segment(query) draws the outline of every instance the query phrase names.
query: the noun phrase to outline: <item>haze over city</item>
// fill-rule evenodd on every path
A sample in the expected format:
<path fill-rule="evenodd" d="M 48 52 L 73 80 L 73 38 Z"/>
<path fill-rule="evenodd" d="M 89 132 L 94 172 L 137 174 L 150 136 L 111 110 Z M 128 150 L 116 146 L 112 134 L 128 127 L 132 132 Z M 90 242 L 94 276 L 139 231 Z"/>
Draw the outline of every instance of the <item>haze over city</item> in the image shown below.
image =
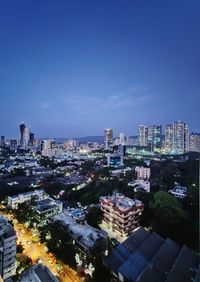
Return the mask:
<path fill-rule="evenodd" d="M 23 121 L 31 126 L 38 138 L 47 137 L 75 137 L 91 135 L 103 135 L 103 129 L 107 127 L 113 128 L 116 135 L 121 131 L 129 135 L 135 135 L 139 124 L 166 124 L 178 120 L 186 121 L 192 130 L 199 131 L 200 84 L 199 80 L 200 66 L 199 56 L 200 44 L 199 28 L 200 24 L 199 11 L 200 1 L 124 1 L 78 1 L 33 1 L 1 1 L 0 6 L 0 63 L 1 133 L 9 137 L 18 137 L 18 124 Z"/>

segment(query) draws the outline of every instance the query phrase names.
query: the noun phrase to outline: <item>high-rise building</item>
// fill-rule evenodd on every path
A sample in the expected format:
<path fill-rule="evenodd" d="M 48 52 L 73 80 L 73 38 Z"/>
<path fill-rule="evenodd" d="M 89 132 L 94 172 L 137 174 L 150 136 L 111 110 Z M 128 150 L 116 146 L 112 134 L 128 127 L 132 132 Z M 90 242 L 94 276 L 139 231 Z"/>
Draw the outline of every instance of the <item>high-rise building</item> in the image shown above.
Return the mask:
<path fill-rule="evenodd" d="M 138 131 L 138 136 L 139 146 L 148 146 L 152 152 L 159 152 L 161 148 L 162 143 L 161 139 L 162 133 L 162 126 L 160 125 L 154 125 L 150 126 L 140 125 Z"/>
<path fill-rule="evenodd" d="M 20 145 L 23 146 L 24 140 L 24 131 L 26 127 L 25 124 L 20 124 L 19 128 L 20 126 Z"/>
<path fill-rule="evenodd" d="M 119 143 L 120 145 L 124 145 L 125 143 L 125 134 L 124 133 L 120 133 L 119 136 Z"/>
<path fill-rule="evenodd" d="M 165 128 L 165 152 L 168 153 L 169 153 L 173 151 L 173 141 L 174 131 L 173 124 L 167 124 Z"/>
<path fill-rule="evenodd" d="M 5 144 L 5 136 L 1 136 L 0 143 L 1 146 L 4 146 Z"/>
<path fill-rule="evenodd" d="M 162 126 L 160 125 L 154 125 L 152 126 L 148 126 L 148 132 L 147 143 L 149 147 L 152 152 L 160 152 L 162 144 L 162 139 L 161 141 L 162 133 Z"/>
<path fill-rule="evenodd" d="M 28 148 L 30 135 L 29 134 L 29 129 L 25 124 L 21 124 L 20 127 L 20 146 L 24 149 L 26 150 Z"/>
<path fill-rule="evenodd" d="M 142 125 L 140 125 L 138 129 L 138 138 L 139 146 L 147 146 L 148 144 L 148 126 Z"/>
<path fill-rule="evenodd" d="M 104 130 L 104 142 L 105 148 L 106 150 L 110 149 L 113 144 L 113 131 L 112 129 L 108 129 L 108 128 Z"/>
<path fill-rule="evenodd" d="M 14 229 L 10 223 L 8 223 L 7 219 L 0 215 L 0 274 L 4 281 L 6 281 L 6 279 L 10 278 L 16 274 L 16 233 Z"/>
<path fill-rule="evenodd" d="M 10 150 L 15 151 L 16 151 L 18 146 L 17 141 L 18 140 L 12 139 L 10 141 Z"/>
<path fill-rule="evenodd" d="M 173 127 L 174 131 L 173 142 L 173 152 L 179 154 L 181 154 L 185 152 L 189 151 L 189 129 L 187 124 L 183 122 L 179 121 L 178 122 L 174 122 Z"/>
<path fill-rule="evenodd" d="M 33 146 L 34 144 L 34 133 L 30 132 L 29 137 L 29 142 L 30 146 Z"/>
<path fill-rule="evenodd" d="M 45 156 L 50 158 L 53 157 L 54 153 L 54 150 L 55 144 L 54 140 L 42 140 L 41 145 L 42 156 Z"/>
<path fill-rule="evenodd" d="M 192 151 L 196 152 L 200 152 L 200 133 L 193 133 L 193 131 L 190 135 L 189 150 Z"/>

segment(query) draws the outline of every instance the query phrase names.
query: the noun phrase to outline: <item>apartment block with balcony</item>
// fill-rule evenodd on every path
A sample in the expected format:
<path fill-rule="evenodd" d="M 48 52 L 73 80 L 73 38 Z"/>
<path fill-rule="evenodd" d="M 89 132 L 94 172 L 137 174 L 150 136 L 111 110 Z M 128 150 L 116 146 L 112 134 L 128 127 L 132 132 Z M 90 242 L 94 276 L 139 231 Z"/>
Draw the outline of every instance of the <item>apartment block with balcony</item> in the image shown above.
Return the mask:
<path fill-rule="evenodd" d="M 144 206 L 142 202 L 136 199 L 133 200 L 121 194 L 118 193 L 111 196 L 109 196 L 101 197 L 100 200 L 101 208 L 103 212 L 103 222 L 106 226 L 109 229 L 114 233 L 120 237 L 126 237 L 136 228 L 140 225 L 140 216 L 143 210 Z"/>
<path fill-rule="evenodd" d="M 11 225 L 7 220 L 7 219 L 2 216 L 0 216 L 0 275 L 3 279 L 3 281 L 7 281 L 10 278 L 16 274 L 16 233 L 14 229 Z"/>

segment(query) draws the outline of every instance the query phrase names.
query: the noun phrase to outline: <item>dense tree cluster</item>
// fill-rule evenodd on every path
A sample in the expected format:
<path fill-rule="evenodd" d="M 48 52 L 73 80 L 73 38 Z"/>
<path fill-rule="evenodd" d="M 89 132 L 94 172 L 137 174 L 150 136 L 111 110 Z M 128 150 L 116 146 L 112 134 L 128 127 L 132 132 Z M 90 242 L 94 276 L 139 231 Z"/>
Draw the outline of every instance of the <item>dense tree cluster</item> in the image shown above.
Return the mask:
<path fill-rule="evenodd" d="M 75 259 L 75 255 L 76 251 L 75 252 L 75 247 L 69 233 L 69 230 L 65 227 L 60 223 L 60 222 L 56 221 L 45 226 L 40 228 L 40 236 L 41 242 L 45 243 L 47 246 L 49 251 L 55 254 L 58 259 L 60 259 L 67 264 L 73 267 L 76 265 Z"/>

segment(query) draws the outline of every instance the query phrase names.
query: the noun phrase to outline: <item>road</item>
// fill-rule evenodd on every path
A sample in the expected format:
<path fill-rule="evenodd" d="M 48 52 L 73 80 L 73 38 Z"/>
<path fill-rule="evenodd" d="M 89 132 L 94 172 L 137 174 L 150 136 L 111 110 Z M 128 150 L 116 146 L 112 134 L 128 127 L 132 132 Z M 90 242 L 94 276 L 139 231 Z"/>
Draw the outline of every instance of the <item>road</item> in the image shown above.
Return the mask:
<path fill-rule="evenodd" d="M 23 253 L 31 258 L 34 264 L 40 262 L 44 263 L 58 279 L 59 281 L 64 282 L 79 282 L 81 281 L 77 274 L 77 272 L 75 271 L 67 265 L 60 261 L 56 259 L 56 257 L 52 254 L 48 253 L 47 247 L 43 244 L 37 242 L 37 243 L 33 242 L 33 235 L 30 230 L 28 230 L 21 224 L 17 222 L 12 213 L 9 213 L 5 211 L 1 211 L 0 213 L 6 217 L 10 220 L 13 220 L 15 231 L 16 229 L 17 238 L 17 242 L 23 244 L 24 249 Z"/>

